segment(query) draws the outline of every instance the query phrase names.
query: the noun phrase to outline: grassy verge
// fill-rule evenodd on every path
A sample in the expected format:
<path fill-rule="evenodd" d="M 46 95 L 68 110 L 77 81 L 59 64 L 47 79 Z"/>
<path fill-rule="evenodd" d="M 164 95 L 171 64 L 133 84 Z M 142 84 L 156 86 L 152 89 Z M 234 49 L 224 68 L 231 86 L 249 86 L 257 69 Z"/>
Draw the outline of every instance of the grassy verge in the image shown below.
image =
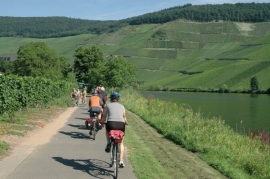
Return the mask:
<path fill-rule="evenodd" d="M 127 127 L 128 129 L 126 132 L 125 142 L 128 147 L 129 158 L 129 162 L 130 161 L 137 178 L 140 179 L 161 179 L 165 178 L 169 179 L 170 178 L 166 171 L 161 165 L 158 160 L 156 160 L 155 156 L 153 156 L 152 152 L 148 145 L 142 140 L 142 136 L 138 136 L 138 135 L 135 128 L 138 127 L 131 122 L 133 121 L 131 118 L 130 122 L 131 121 L 130 125 Z M 130 115 L 127 117 L 130 119 Z"/>
<path fill-rule="evenodd" d="M 210 179 L 226 179 L 226 177 L 215 170 L 206 163 L 199 158 L 198 155 L 188 151 L 182 148 L 178 145 L 165 138 L 160 134 L 153 128 L 138 116 L 128 111 L 127 114 L 129 124 L 126 131 L 125 143 L 128 148 L 128 155 L 129 161 L 133 168 L 135 174 L 138 179 L 164 179 L 162 178 L 171 179 L 176 179 L 174 178 L 183 179 L 205 178 Z"/>
<path fill-rule="evenodd" d="M 27 110 L 22 110 L 17 112 L 16 111 L 14 116 L 11 120 L 9 116 L 0 116 L 0 157 L 4 157 L 10 148 L 9 142 L 3 141 L 3 137 L 11 135 L 16 136 L 23 136 L 28 132 L 26 131 L 32 130 L 37 127 L 43 127 L 47 121 L 48 122 L 53 117 L 58 114 L 62 112 L 71 104 L 69 96 L 65 96 L 65 97 L 57 99 L 56 99 L 48 105 L 44 106 L 40 106 L 36 108 L 31 108 Z"/>
<path fill-rule="evenodd" d="M 149 100 L 145 99 L 132 90 L 121 91 L 122 96 L 121 101 L 128 109 L 142 117 L 145 121 L 155 128 L 165 137 L 184 147 L 188 150 L 198 154 L 200 158 L 207 162 L 211 166 L 215 168 L 228 177 L 235 179 L 247 179 L 270 178 L 270 152 L 269 144 L 264 143 L 256 137 L 252 139 L 248 136 L 241 135 L 235 132 L 221 120 L 213 118 L 214 119 L 203 119 L 199 113 L 194 113 L 191 110 L 184 107 L 177 107 L 177 105 L 172 103 L 164 102 L 154 99 Z"/>

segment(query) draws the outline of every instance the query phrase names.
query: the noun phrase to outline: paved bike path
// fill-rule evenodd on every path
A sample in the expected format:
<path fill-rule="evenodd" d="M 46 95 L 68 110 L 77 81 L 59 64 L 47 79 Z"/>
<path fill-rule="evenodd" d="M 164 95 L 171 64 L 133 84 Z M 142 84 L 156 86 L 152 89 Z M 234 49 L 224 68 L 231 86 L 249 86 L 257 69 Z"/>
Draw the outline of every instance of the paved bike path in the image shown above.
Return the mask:
<path fill-rule="evenodd" d="M 14 154 L 0 161 L 0 178 L 3 179 L 49 179 L 56 179 L 60 178 L 71 179 L 78 178 L 76 179 L 92 178 L 105 179 L 113 178 L 113 169 L 109 166 L 110 154 L 104 152 L 106 142 L 105 129 L 100 130 L 97 134 L 95 141 L 89 137 L 88 130 L 85 129 L 84 124 L 85 118 L 89 117 L 88 108 L 79 106 L 74 111 L 66 121 L 64 125 L 60 129 L 56 129 L 55 133 L 45 144 L 26 146 L 20 146 Z M 119 179 L 136 179 L 135 175 L 134 175 L 125 155 L 124 160 L 125 164 L 125 168 L 119 169 Z"/>

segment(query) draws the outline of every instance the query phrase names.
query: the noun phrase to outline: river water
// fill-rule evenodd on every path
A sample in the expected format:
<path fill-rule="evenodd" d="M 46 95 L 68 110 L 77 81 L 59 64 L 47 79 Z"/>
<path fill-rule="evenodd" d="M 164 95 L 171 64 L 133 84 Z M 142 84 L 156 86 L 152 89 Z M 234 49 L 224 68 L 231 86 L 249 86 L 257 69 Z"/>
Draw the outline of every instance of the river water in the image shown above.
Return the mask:
<path fill-rule="evenodd" d="M 260 94 L 249 94 L 221 93 L 211 93 L 189 92 L 170 92 L 148 91 L 141 91 L 140 93 L 146 98 L 152 95 L 156 98 L 165 101 L 170 101 L 176 103 L 180 105 L 184 104 L 190 107 L 195 112 L 200 112 L 204 118 L 208 118 L 219 117 L 223 120 L 236 131 L 241 133 L 252 132 L 257 129 L 262 129 L 270 135 L 270 95 Z"/>

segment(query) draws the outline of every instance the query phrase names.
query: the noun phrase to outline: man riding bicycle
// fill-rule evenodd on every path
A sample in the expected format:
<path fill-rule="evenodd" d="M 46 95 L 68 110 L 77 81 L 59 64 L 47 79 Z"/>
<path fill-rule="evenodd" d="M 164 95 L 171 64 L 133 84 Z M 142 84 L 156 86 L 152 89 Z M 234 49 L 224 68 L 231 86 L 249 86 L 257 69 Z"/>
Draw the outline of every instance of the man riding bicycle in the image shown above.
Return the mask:
<path fill-rule="evenodd" d="M 87 92 L 85 87 L 84 89 L 83 87 L 83 90 L 81 94 L 82 96 L 82 104 L 85 105 L 86 101 Z"/>
<path fill-rule="evenodd" d="M 125 132 L 125 125 L 127 124 L 126 113 L 125 107 L 121 104 L 119 103 L 120 95 L 119 93 L 115 92 L 113 92 L 110 97 L 110 99 L 111 103 L 110 103 L 104 108 L 103 115 L 101 122 L 102 123 L 104 123 L 106 120 L 107 118 L 106 128 L 106 132 L 107 144 L 105 150 L 107 153 L 111 151 L 110 150 L 111 145 L 110 140 L 108 134 L 110 131 L 111 130 L 120 130 L 123 132 Z M 124 146 L 123 142 L 124 138 L 123 137 L 122 141 L 119 146 L 120 152 L 120 159 L 119 166 L 123 168 L 124 166 L 123 158 L 124 154 Z"/>
<path fill-rule="evenodd" d="M 105 88 L 104 87 L 100 87 L 100 90 L 98 90 L 98 93 L 103 102 L 103 104 L 102 108 L 104 108 L 106 104 L 107 98 L 107 93 L 105 92 Z"/>
<path fill-rule="evenodd" d="M 74 87 L 71 92 L 70 97 L 72 98 L 72 102 L 73 108 L 76 104 L 77 106 L 77 91 Z"/>
<path fill-rule="evenodd" d="M 101 118 L 102 108 L 103 103 L 101 98 L 98 95 L 98 93 L 95 89 L 92 93 L 92 95 L 89 99 L 89 107 L 90 117 L 94 117 L 93 116 L 92 114 L 94 113 L 98 113 L 98 120 L 102 119 Z M 92 129 L 90 128 L 89 134 L 92 135 Z"/>

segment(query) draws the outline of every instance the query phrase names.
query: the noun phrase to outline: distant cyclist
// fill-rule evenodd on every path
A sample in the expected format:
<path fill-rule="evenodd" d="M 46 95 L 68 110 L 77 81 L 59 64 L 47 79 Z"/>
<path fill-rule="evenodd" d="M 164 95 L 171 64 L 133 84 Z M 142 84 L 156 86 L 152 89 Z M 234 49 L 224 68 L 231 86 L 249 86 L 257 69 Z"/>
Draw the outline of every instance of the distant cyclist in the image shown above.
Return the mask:
<path fill-rule="evenodd" d="M 121 104 L 119 103 L 120 95 L 119 93 L 115 92 L 114 92 L 110 95 L 110 99 L 111 103 L 107 104 L 107 105 L 104 109 L 103 113 L 104 113 L 101 123 L 104 123 L 106 120 L 107 118 L 106 128 L 106 132 L 107 144 L 105 150 L 106 152 L 110 152 L 111 143 L 110 143 L 108 134 L 110 130 L 120 130 L 123 132 L 125 132 L 125 125 L 127 124 L 126 113 L 125 107 Z M 120 155 L 120 159 L 119 166 L 123 168 L 124 166 L 123 158 L 124 154 L 124 138 L 120 144 L 119 143 Z"/>
<path fill-rule="evenodd" d="M 107 93 L 105 92 L 105 88 L 104 87 L 100 87 L 100 91 L 99 89 L 98 93 L 103 102 L 103 107 L 102 105 L 103 109 L 106 105 L 107 97 Z"/>
<path fill-rule="evenodd" d="M 86 103 L 86 99 L 87 93 L 86 88 L 83 88 L 83 90 L 81 94 L 82 98 L 82 104 L 85 105 Z"/>
<path fill-rule="evenodd" d="M 77 103 L 77 91 L 74 87 L 71 92 L 70 97 L 72 98 L 72 102 L 73 108 Z"/>
<path fill-rule="evenodd" d="M 76 103 L 77 107 L 79 104 L 79 103 L 81 96 L 81 92 L 79 88 L 77 90 L 76 100 L 77 98 Z"/>

